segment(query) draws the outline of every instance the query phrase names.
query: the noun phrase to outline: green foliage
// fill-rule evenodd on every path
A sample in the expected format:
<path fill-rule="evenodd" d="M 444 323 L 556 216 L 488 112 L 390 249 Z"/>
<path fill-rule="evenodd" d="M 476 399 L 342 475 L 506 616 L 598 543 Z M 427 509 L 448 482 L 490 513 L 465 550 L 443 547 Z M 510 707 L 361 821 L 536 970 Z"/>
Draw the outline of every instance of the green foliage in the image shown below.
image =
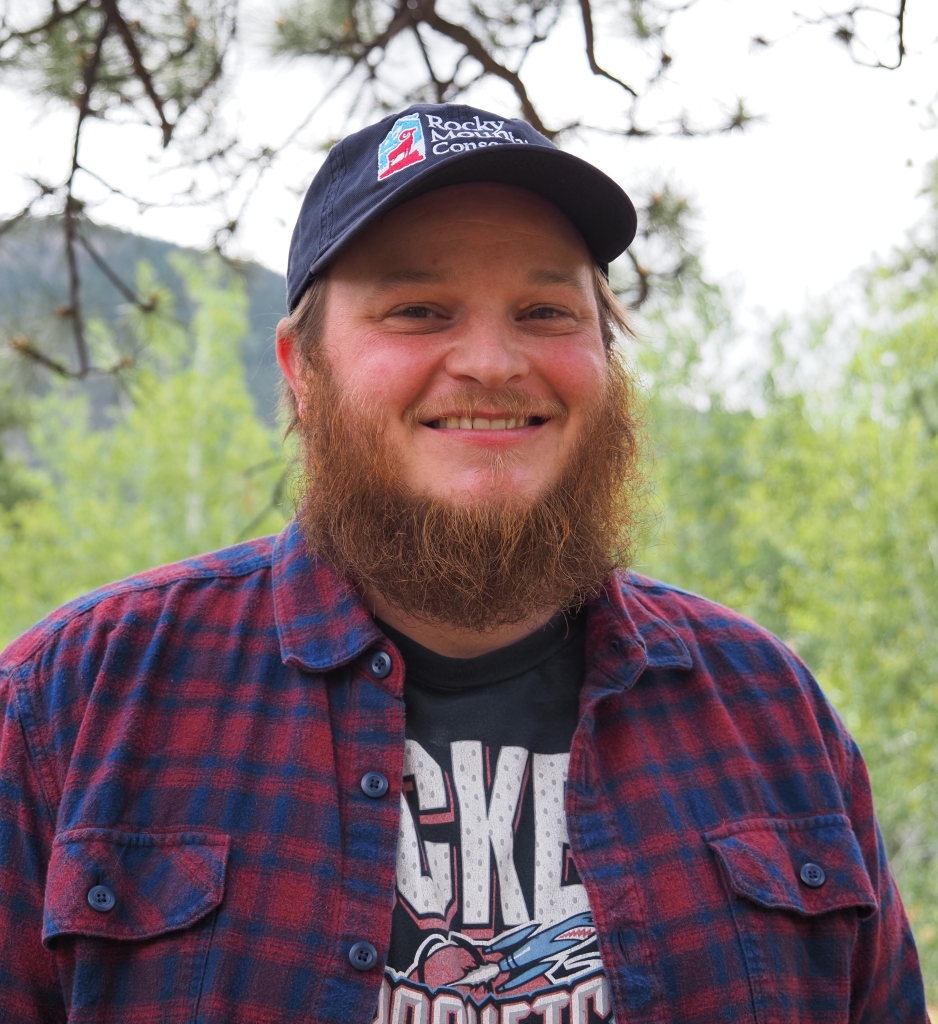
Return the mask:
<path fill-rule="evenodd" d="M 135 326 L 149 354 L 149 363 L 128 380 L 129 398 L 109 429 L 93 429 L 88 395 L 63 384 L 33 403 L 29 440 L 36 468 L 17 467 L 19 483 L 32 491 L 0 511 L 0 643 L 5 642 L 59 604 L 101 584 L 150 567 L 230 544 L 244 537 L 280 529 L 285 513 L 270 503 L 286 468 L 277 432 L 259 420 L 245 382 L 240 352 L 246 304 L 240 287 L 221 288 L 221 273 L 180 266 L 196 311 L 189 330 L 170 319 L 140 316 Z"/>
<path fill-rule="evenodd" d="M 700 289 L 689 315 L 658 318 L 657 342 L 644 345 L 638 358 L 651 383 L 649 416 L 657 446 L 656 491 L 661 514 L 658 532 L 646 548 L 639 570 L 701 593 L 742 612 L 779 634 L 810 666 L 865 752 L 889 854 L 917 936 L 931 1000 L 938 1001 L 938 901 L 934 882 L 938 849 L 938 493 L 938 294 L 933 275 L 918 268 L 913 289 L 900 273 L 880 277 L 896 312 L 871 309 L 870 320 L 882 324 L 859 332 L 853 357 L 836 386 L 825 389 L 795 388 L 791 382 L 803 376 L 803 362 L 835 346 L 827 324 L 819 325 L 820 352 L 794 347 L 781 327 L 772 340 L 772 364 L 750 392 L 756 412 L 727 408 L 723 387 L 708 382 L 705 366 L 722 364 L 720 339 L 729 338 L 728 319 L 716 292 Z"/>
<path fill-rule="evenodd" d="M 636 37 L 640 39 L 650 39 L 662 33 L 665 19 L 665 10 L 643 0 L 628 0 L 627 4 L 622 4 L 621 16 Z"/>
<path fill-rule="evenodd" d="M 27 475 L 19 461 L 10 458 L 2 445 L 0 445 L 0 510 L 8 510 L 18 503 L 25 500 L 33 494 L 27 479 Z M 29 418 L 28 405 L 12 386 L 0 387 L 0 437 L 12 431 L 25 429 Z"/>
<path fill-rule="evenodd" d="M 71 104 L 84 95 L 89 82 L 93 90 L 90 112 L 98 117 L 115 108 L 135 108 L 159 96 L 159 102 L 170 106 L 169 116 L 176 120 L 217 79 L 233 24 L 233 5 L 225 0 L 122 0 L 121 4 L 80 2 L 65 10 L 53 3 L 44 18 L 34 23 L 35 5 L 20 19 L 4 17 L 5 32 L 0 32 L 0 66 L 20 73 L 36 94 Z"/>
<path fill-rule="evenodd" d="M 653 305 L 672 304 L 688 290 L 694 290 L 700 283 L 702 274 L 697 241 L 693 230 L 694 210 L 689 200 L 678 193 L 668 183 L 661 183 L 638 194 L 637 207 L 639 228 L 635 241 L 628 251 L 631 266 L 625 277 L 618 268 L 614 287 L 627 305 L 641 308 L 650 297 Z"/>
<path fill-rule="evenodd" d="M 356 0 L 294 0 L 282 9 L 274 25 L 271 49 L 274 54 L 294 57 L 312 55 L 360 58 L 377 34 L 374 9 L 377 5 Z"/>

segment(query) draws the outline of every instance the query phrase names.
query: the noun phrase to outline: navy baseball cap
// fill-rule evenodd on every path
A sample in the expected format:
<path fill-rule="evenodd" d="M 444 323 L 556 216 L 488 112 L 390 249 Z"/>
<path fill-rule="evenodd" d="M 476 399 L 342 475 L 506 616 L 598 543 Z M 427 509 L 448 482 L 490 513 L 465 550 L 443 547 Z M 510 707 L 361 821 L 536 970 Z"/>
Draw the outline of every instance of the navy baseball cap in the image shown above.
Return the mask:
<path fill-rule="evenodd" d="M 636 212 L 630 199 L 617 183 L 589 163 L 561 150 L 523 120 L 507 119 L 471 106 L 448 104 L 415 104 L 351 135 L 334 146 L 307 191 L 291 240 L 287 274 L 287 303 L 292 313 L 314 277 L 323 271 L 345 245 L 392 208 L 435 189 L 468 182 L 497 182 L 521 187 L 537 193 L 558 207 L 580 231 L 595 260 L 604 269 L 629 246 L 636 232 Z"/>

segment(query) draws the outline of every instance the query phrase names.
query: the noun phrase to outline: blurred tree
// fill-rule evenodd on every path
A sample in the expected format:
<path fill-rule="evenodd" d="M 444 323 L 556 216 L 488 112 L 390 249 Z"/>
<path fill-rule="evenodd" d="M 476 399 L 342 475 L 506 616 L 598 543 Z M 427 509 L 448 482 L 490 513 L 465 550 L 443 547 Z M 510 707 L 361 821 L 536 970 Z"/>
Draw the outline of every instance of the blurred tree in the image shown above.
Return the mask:
<path fill-rule="evenodd" d="M 133 371 L 131 401 L 117 411 L 110 430 L 91 427 L 88 395 L 69 381 L 59 382 L 44 398 L 34 399 L 30 441 L 36 467 L 16 466 L 20 500 L 0 509 L 0 646 L 58 604 L 111 580 L 282 527 L 285 515 L 279 504 L 283 492 L 284 456 L 278 433 L 258 417 L 245 382 L 239 348 L 245 331 L 243 291 L 237 286 L 222 288 L 220 273 L 181 266 L 196 312 L 188 332 L 170 317 L 137 315 L 136 329 L 146 336 L 146 362 Z M 103 326 L 91 322 L 88 331 L 100 347 L 108 345 Z M 155 288 L 144 267 L 141 288 Z M 161 309 L 171 301 L 163 295 Z"/>
<path fill-rule="evenodd" d="M 668 77 L 674 59 L 668 42 L 670 26 L 697 0 L 672 5 L 663 0 L 567 0 L 470 0 L 286 0 L 272 29 L 274 54 L 314 60 L 335 67 L 333 86 L 311 103 L 296 130 L 281 145 L 244 146 L 218 115 L 218 100 L 225 95 L 225 67 L 237 25 L 237 0 L 4 0 L 0 0 L 0 70 L 45 98 L 75 107 L 75 122 L 68 173 L 62 181 L 35 181 L 35 193 L 18 217 L 35 208 L 61 213 L 70 278 L 69 302 L 57 312 L 70 321 L 74 352 L 68 361 L 50 353 L 28 335 L 17 335 L 16 352 L 58 374 L 78 376 L 119 371 L 125 363 L 95 364 L 85 336 L 78 251 L 83 248 L 122 290 L 126 299 L 145 310 L 150 305 L 95 248 L 85 228 L 89 188 L 122 195 L 103 169 L 83 162 L 82 133 L 90 119 L 135 120 L 154 126 L 164 147 L 176 146 L 193 173 L 187 200 L 202 204 L 216 202 L 220 211 L 215 243 L 221 250 L 236 231 L 260 178 L 336 93 L 352 117 L 396 108 L 415 100 L 457 100 L 480 84 L 497 82 L 508 88 L 521 114 L 546 135 L 557 138 L 576 130 L 595 130 L 632 139 L 662 133 L 693 135 L 742 129 L 751 118 L 741 99 L 720 123 L 700 124 L 684 109 L 660 119 L 645 115 L 647 99 Z M 620 114 L 605 124 L 553 123 L 526 81 L 525 62 L 534 47 L 563 32 L 568 9 L 580 23 L 584 67 L 615 89 Z M 633 271 L 621 280 L 631 302 L 641 304 L 658 281 L 676 281 L 693 266 L 679 246 L 687 205 L 664 190 L 638 199 L 643 228 L 630 254 Z M 855 59 L 880 67 L 896 67 L 903 59 L 905 0 L 895 0 L 893 12 L 855 5 L 821 15 L 820 20 Z M 869 40 L 882 34 L 863 20 L 895 26 L 889 57 L 881 60 Z M 600 60 L 598 49 L 612 40 L 617 42 L 615 67 Z M 199 184 L 207 167 L 215 173 L 218 188 L 207 196 Z M 231 209 L 234 194 L 243 195 L 243 202 Z M 760 36 L 754 44 L 771 45 Z"/>
<path fill-rule="evenodd" d="M 8 510 L 33 494 L 20 461 L 11 458 L 0 445 L 0 509 Z M 24 432 L 29 420 L 29 405 L 11 386 L 1 386 L 0 391 L 0 437 L 6 432 L 15 431 Z"/>
<path fill-rule="evenodd" d="M 869 314 L 840 380 L 828 387 L 803 388 L 803 363 L 818 355 L 792 344 L 784 324 L 773 335 L 771 365 L 760 377 L 750 408 L 728 408 L 723 383 L 716 383 L 707 368 L 721 363 L 720 349 L 732 338 L 731 321 L 717 291 L 700 286 L 685 316 L 659 315 L 637 357 L 649 381 L 650 411 L 657 447 L 656 485 L 660 514 L 657 533 L 647 543 L 640 570 L 716 599 L 772 629 L 804 658 L 844 717 L 867 757 L 890 857 L 914 925 L 932 1001 L 938 1003 L 938 907 L 934 882 L 938 851 L 938 499 L 938 230 L 938 201 L 930 230 L 871 279 Z M 817 349 L 836 347 L 829 324 L 821 322 L 813 342 Z"/>
<path fill-rule="evenodd" d="M 181 120 L 191 111 L 201 115 L 201 131 L 210 123 L 215 92 L 223 71 L 224 58 L 235 31 L 236 0 L 80 0 L 67 7 L 58 1 L 19 3 L 7 0 L 0 15 L 0 69 L 44 98 L 76 107 L 69 168 L 64 182 L 35 181 L 35 194 L 19 213 L 0 227 L 0 236 L 29 213 L 39 201 L 55 198 L 62 216 L 63 240 L 70 276 L 69 304 L 57 313 L 71 320 L 75 359 L 71 366 L 49 356 L 24 335 L 16 338 L 16 350 L 62 376 L 86 377 L 94 372 L 113 372 L 123 364 L 97 365 L 92 358 L 85 332 L 77 251 L 84 248 L 120 288 L 126 299 L 146 310 L 151 304 L 101 258 L 82 227 L 84 207 L 78 180 L 81 175 L 95 179 L 111 192 L 119 192 L 97 171 L 81 163 L 82 132 L 88 120 L 122 117 L 157 125 L 164 148 L 169 146 Z"/>

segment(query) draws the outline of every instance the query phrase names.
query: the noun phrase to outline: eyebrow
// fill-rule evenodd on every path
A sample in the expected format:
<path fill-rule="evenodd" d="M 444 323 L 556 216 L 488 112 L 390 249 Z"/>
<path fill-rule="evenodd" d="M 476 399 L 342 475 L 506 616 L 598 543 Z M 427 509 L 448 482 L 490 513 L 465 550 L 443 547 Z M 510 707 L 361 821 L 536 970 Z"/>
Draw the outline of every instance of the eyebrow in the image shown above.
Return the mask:
<path fill-rule="evenodd" d="M 532 284 L 545 285 L 569 285 L 576 286 L 580 284 L 580 281 L 576 274 L 564 271 L 549 269 L 537 269 L 529 272 L 528 279 Z"/>
<path fill-rule="evenodd" d="M 388 285 L 415 283 L 441 283 L 444 279 L 444 275 L 436 271 L 427 269 L 409 268 L 391 270 L 381 277 L 381 284 Z M 551 269 L 536 269 L 528 273 L 528 279 L 532 284 L 547 285 L 566 285 L 577 286 L 580 282 L 576 274 L 564 271 Z"/>
<path fill-rule="evenodd" d="M 381 283 L 385 285 L 392 285 L 404 283 L 440 283 L 443 279 L 443 275 L 436 271 L 413 268 L 414 269 L 401 269 L 393 270 L 382 276 Z"/>

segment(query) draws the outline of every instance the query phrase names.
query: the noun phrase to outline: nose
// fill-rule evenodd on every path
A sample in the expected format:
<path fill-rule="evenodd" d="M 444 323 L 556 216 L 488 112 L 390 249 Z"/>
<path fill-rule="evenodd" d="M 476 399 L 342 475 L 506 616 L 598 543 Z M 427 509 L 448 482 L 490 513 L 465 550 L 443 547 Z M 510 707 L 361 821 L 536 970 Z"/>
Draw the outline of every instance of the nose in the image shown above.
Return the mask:
<path fill-rule="evenodd" d="M 488 390 L 493 390 L 518 383 L 529 374 L 529 361 L 522 348 L 512 334 L 511 327 L 495 318 L 478 317 L 460 332 L 446 358 L 445 367 L 448 374 L 461 383 L 474 383 Z"/>

